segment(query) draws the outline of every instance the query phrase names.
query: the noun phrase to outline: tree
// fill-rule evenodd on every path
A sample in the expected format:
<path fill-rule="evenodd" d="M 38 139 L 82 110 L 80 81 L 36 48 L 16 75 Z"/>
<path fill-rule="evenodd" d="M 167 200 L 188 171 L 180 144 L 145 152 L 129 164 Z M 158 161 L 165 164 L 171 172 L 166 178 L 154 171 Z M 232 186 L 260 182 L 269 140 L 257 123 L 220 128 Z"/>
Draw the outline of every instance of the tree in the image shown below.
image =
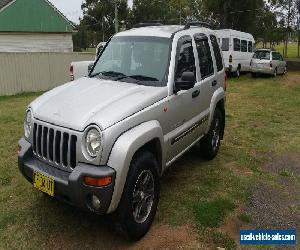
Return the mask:
<path fill-rule="evenodd" d="M 273 5 L 278 9 L 277 14 L 280 19 L 281 17 L 281 22 L 283 22 L 285 26 L 285 30 L 284 47 L 284 54 L 285 58 L 287 56 L 289 35 L 291 33 L 292 29 L 292 23 L 295 17 L 296 11 L 296 4 L 297 0 L 270 0 L 269 2 Z"/>
<path fill-rule="evenodd" d="M 221 28 L 230 28 L 242 31 L 253 33 L 256 29 L 256 24 L 255 19 L 256 21 L 258 15 L 263 8 L 265 4 L 263 0 L 246 0 L 242 1 L 238 0 L 203 0 L 204 4 L 209 12 L 210 12 L 213 19 L 217 20 Z"/>
<path fill-rule="evenodd" d="M 106 40 L 115 33 L 115 8 L 117 4 L 117 12 L 118 20 L 117 18 L 118 24 L 126 21 L 128 17 L 128 12 L 129 12 L 127 4 L 127 0 L 113 0 L 115 1 L 107 0 L 86 0 L 82 5 L 83 14 L 83 18 L 80 22 L 80 27 L 89 31 L 94 34 L 93 36 L 96 41 L 93 41 L 93 43 L 97 43 L 101 40 Z"/>
<path fill-rule="evenodd" d="M 300 0 L 297 0 L 296 3 L 297 19 L 297 32 L 298 34 L 297 33 L 298 37 L 298 59 L 300 56 Z"/>

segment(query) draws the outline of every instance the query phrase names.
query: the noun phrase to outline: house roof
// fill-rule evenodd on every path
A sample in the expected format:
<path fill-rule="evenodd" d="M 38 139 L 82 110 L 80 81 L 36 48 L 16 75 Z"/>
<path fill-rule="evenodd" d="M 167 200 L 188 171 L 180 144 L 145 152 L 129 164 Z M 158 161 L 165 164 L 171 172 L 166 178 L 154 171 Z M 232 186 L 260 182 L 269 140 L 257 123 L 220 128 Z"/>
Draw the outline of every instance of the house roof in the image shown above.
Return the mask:
<path fill-rule="evenodd" d="M 69 33 L 73 32 L 74 28 L 74 24 L 70 21 L 53 5 L 47 0 L 0 0 L 0 32 L 25 32 L 48 33 Z"/>
<path fill-rule="evenodd" d="M 0 0 L 0 10 L 13 1 L 14 0 Z"/>

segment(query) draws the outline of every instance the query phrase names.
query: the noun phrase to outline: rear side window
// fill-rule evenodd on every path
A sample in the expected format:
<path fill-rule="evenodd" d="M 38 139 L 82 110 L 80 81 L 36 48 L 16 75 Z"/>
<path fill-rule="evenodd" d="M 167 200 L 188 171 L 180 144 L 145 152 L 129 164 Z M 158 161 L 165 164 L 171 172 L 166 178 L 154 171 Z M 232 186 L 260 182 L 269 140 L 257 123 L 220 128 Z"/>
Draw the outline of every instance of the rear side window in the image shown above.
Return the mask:
<path fill-rule="evenodd" d="M 241 51 L 243 52 L 247 52 L 247 41 L 246 40 L 242 40 L 241 43 Z"/>
<path fill-rule="evenodd" d="M 253 44 L 250 40 L 248 43 L 248 52 L 252 53 L 253 51 Z"/>
<path fill-rule="evenodd" d="M 187 71 L 195 73 L 194 74 L 196 79 L 196 77 L 195 59 L 194 55 L 192 43 L 192 38 L 190 37 L 184 37 L 179 40 L 178 44 L 177 57 L 177 65 L 175 75 L 175 79 L 180 79 L 182 75 L 183 72 L 187 72 Z"/>
<path fill-rule="evenodd" d="M 229 38 L 222 38 L 222 48 L 221 46 L 222 50 L 223 51 L 229 51 Z"/>
<path fill-rule="evenodd" d="M 259 59 L 270 60 L 270 52 L 268 51 L 256 51 L 254 54 L 253 58 L 255 59 Z"/>
<path fill-rule="evenodd" d="M 213 60 L 212 59 L 211 52 L 207 36 L 206 36 L 203 34 L 198 34 L 194 36 L 198 54 L 199 60 L 199 65 L 200 69 L 201 77 L 202 80 L 214 74 Z"/>
<path fill-rule="evenodd" d="M 217 68 L 217 71 L 221 71 L 223 68 L 223 63 L 221 54 L 219 45 L 215 36 L 211 35 L 210 37 L 212 45 L 214 52 Z"/>
<path fill-rule="evenodd" d="M 240 39 L 235 38 L 233 39 L 234 47 L 234 51 L 240 51 L 241 49 L 241 43 Z"/>
<path fill-rule="evenodd" d="M 272 55 L 272 59 L 275 60 L 281 60 L 281 55 L 277 52 L 273 52 Z"/>

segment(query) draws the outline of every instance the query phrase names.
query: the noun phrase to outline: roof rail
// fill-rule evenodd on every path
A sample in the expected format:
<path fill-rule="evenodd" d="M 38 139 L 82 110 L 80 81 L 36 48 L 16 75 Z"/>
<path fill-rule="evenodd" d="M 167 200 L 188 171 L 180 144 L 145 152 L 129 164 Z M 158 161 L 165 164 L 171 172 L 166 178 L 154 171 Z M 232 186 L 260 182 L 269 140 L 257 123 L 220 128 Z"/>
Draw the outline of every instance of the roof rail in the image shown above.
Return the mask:
<path fill-rule="evenodd" d="M 133 28 L 150 27 L 148 26 L 163 26 L 163 24 L 161 23 L 155 22 L 151 22 L 149 23 L 139 23 L 134 25 Z"/>
<path fill-rule="evenodd" d="M 185 30 L 189 29 L 193 26 L 201 27 L 210 28 L 212 27 L 209 23 L 200 21 L 188 21 L 185 26 L 184 29 Z"/>

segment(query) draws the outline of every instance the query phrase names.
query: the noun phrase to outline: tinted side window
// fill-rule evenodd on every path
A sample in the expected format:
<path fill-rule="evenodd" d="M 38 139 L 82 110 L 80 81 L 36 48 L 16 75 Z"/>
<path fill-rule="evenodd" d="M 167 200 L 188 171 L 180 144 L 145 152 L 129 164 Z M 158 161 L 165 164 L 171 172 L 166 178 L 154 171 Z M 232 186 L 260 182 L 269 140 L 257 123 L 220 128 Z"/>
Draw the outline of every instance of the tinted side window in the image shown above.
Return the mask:
<path fill-rule="evenodd" d="M 241 51 L 243 52 L 247 52 L 247 41 L 246 40 L 242 40 L 241 43 Z"/>
<path fill-rule="evenodd" d="M 240 51 L 241 49 L 241 43 L 240 39 L 235 38 L 233 39 L 234 45 L 234 51 Z"/>
<path fill-rule="evenodd" d="M 219 45 L 215 36 L 211 35 L 210 37 L 212 45 L 214 52 L 217 68 L 217 71 L 221 71 L 223 68 L 223 63 L 221 54 Z"/>
<path fill-rule="evenodd" d="M 253 44 L 250 40 L 248 43 L 248 52 L 251 52 L 252 54 L 253 50 Z"/>
<path fill-rule="evenodd" d="M 272 59 L 275 60 L 281 60 L 281 55 L 277 52 L 273 52 L 272 55 Z"/>
<path fill-rule="evenodd" d="M 175 75 L 175 79 L 177 79 L 181 78 L 183 72 L 189 71 L 194 73 L 196 79 L 196 77 L 195 59 L 192 44 L 192 39 L 190 38 L 185 38 L 187 37 L 180 39 L 178 43 L 177 54 L 177 65 Z"/>
<path fill-rule="evenodd" d="M 214 70 L 213 63 L 212 59 L 211 52 L 207 36 L 206 36 L 203 34 L 198 34 L 194 36 L 198 53 L 199 60 L 199 64 L 201 76 L 201 79 L 204 79 L 214 74 Z"/>
<path fill-rule="evenodd" d="M 281 54 L 279 54 L 280 56 L 280 60 L 283 61 L 284 61 L 284 60 Z"/>
<path fill-rule="evenodd" d="M 229 51 L 229 38 L 222 38 L 222 51 Z"/>

